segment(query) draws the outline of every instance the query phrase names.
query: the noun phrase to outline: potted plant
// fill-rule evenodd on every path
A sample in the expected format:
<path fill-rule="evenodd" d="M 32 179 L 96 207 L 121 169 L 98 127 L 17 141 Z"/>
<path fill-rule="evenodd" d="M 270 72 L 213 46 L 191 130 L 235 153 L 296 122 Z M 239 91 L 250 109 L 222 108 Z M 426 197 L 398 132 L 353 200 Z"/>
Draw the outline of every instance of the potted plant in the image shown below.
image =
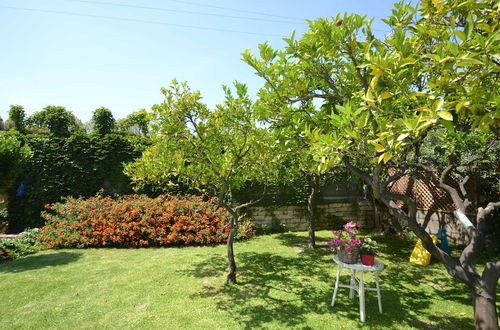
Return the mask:
<path fill-rule="evenodd" d="M 376 242 L 373 240 L 369 238 L 364 238 L 366 239 L 362 239 L 360 246 L 360 253 L 361 261 L 363 265 L 371 266 L 374 265 L 375 255 L 377 251 Z"/>
<path fill-rule="evenodd" d="M 338 257 L 341 262 L 352 264 L 357 263 L 359 252 L 359 246 L 361 242 L 356 236 L 358 230 L 361 224 L 357 224 L 351 221 L 347 223 L 343 226 L 344 230 L 339 230 L 333 231 L 334 237 L 331 242 L 327 242 L 327 244 L 333 246 L 329 249 L 332 251 L 337 252 Z"/>

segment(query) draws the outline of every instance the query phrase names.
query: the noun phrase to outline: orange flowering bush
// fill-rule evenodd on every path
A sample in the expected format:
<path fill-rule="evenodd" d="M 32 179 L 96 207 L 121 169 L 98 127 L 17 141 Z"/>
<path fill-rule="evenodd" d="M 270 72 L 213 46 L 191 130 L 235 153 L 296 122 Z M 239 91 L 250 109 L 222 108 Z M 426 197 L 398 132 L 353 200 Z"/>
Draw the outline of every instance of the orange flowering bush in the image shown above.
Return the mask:
<path fill-rule="evenodd" d="M 225 209 L 219 207 L 214 199 L 205 200 L 198 196 L 175 196 L 163 195 L 153 198 L 141 195 L 128 195 L 115 198 L 98 195 L 87 199 L 79 198 L 68 198 L 66 202 L 47 205 L 41 217 L 46 220 L 46 224 L 41 230 L 39 240 L 49 248 L 117 247 L 133 247 L 183 245 L 205 245 L 216 244 L 225 242 L 229 233 L 229 223 Z M 241 222 L 237 238 L 244 239 L 252 237 L 255 232 L 253 224 L 249 220 Z"/>

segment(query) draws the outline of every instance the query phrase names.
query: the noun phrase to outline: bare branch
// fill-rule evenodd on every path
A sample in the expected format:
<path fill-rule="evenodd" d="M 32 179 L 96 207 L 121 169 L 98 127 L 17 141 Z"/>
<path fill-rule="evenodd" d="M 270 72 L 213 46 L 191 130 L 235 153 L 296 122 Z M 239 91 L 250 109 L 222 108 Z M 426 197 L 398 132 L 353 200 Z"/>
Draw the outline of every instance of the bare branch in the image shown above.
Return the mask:
<path fill-rule="evenodd" d="M 387 187 L 392 183 L 396 181 L 407 174 L 407 170 L 406 172 L 408 166 L 406 164 L 402 164 L 402 165 L 398 167 L 398 171 L 393 175 L 388 178 L 383 184 L 384 187 Z"/>
<path fill-rule="evenodd" d="M 445 180 L 448 175 L 456 166 L 456 164 L 449 164 L 443 171 L 440 176 L 439 179 L 439 186 L 446 191 L 447 191 L 452 199 L 457 210 L 459 210 L 463 213 L 467 212 L 464 205 L 464 201 L 460 196 L 457 190 L 453 187 L 445 183 Z"/>
<path fill-rule="evenodd" d="M 241 209 L 252 206 L 262 201 L 265 196 L 267 190 L 267 186 L 265 186 L 262 194 L 259 198 L 243 204 L 241 204 L 234 208 L 235 211 L 237 211 L 240 209 Z"/>
<path fill-rule="evenodd" d="M 456 260 L 436 246 L 431 237 L 425 230 L 418 225 L 416 218 L 407 215 L 392 201 L 381 197 L 380 201 L 393 211 L 394 215 L 399 219 L 405 221 L 412 230 L 421 240 L 424 247 L 434 256 L 442 262 L 450 275 L 469 285 L 471 282 L 471 274 L 466 271 Z"/>
<path fill-rule="evenodd" d="M 356 58 L 354 52 L 352 45 L 353 41 L 351 37 L 347 48 L 349 58 L 350 58 L 355 68 L 357 74 L 363 86 L 365 93 L 368 91 L 368 84 L 366 76 L 362 73 L 360 69 Z"/>
<path fill-rule="evenodd" d="M 294 98 L 288 98 L 288 100 L 290 103 L 294 103 L 315 98 L 330 99 L 336 99 L 336 96 L 333 94 L 327 93 L 323 94 L 315 93 L 311 93 L 300 97 Z"/>
<path fill-rule="evenodd" d="M 348 157 L 343 157 L 343 161 L 347 169 L 349 170 L 361 178 L 371 186 L 373 186 L 373 180 L 368 173 L 354 166 L 353 166 Z"/>
<path fill-rule="evenodd" d="M 465 268 L 469 271 L 476 271 L 474 265 L 475 259 L 480 251 L 484 248 L 484 238 L 486 230 L 486 218 L 495 208 L 500 207 L 500 202 L 491 202 L 484 208 L 479 208 L 476 218 L 477 225 L 475 229 L 473 226 L 468 226 L 467 229 L 469 235 L 471 239 L 468 245 L 462 252 L 460 259 L 460 261 Z M 461 217 L 467 217 L 462 214 Z"/>
<path fill-rule="evenodd" d="M 461 192 L 464 197 L 464 198 L 463 202 L 464 206 L 465 211 L 472 203 L 470 199 L 470 197 L 465 187 L 465 186 L 468 181 L 470 177 L 469 175 L 466 175 L 464 179 L 459 183 L 459 185 Z"/>

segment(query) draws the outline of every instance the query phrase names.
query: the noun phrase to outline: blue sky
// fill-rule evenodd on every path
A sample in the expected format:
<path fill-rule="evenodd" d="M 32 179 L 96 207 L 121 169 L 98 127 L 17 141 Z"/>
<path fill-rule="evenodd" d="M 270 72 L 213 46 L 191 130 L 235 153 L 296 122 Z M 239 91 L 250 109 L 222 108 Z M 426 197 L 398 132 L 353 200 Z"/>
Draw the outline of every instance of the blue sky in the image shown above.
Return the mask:
<path fill-rule="evenodd" d="M 90 120 L 93 110 L 101 106 L 108 107 L 118 119 L 134 111 L 163 101 L 160 88 L 167 85 L 173 78 L 188 81 L 191 87 L 201 91 L 206 103 L 212 106 L 223 99 L 221 85 L 237 80 L 247 83 L 253 95 L 263 83 L 241 59 L 240 53 L 247 48 L 256 49 L 258 44 L 267 41 L 276 48 L 284 46 L 281 38 L 289 36 L 294 29 L 300 34 L 307 30 L 307 25 L 299 20 L 290 18 L 310 19 L 334 16 L 338 13 L 351 12 L 375 17 L 374 29 L 388 30 L 379 19 L 389 16 L 394 0 L 326 0 L 308 1 L 262 0 L 244 1 L 214 0 L 210 1 L 196 0 L 97 0 L 93 1 L 57 0 L 0 0 L 0 115 L 5 121 L 10 104 L 22 104 L 29 115 L 47 105 L 63 105 L 84 122 Z M 267 16 L 223 9 L 229 8 L 286 17 Z M 256 34 L 249 34 L 210 30 L 204 28 L 244 31 Z M 261 19 L 255 20 L 215 16 L 216 15 L 237 16 Z M 137 6 L 161 8 L 165 10 L 128 7 Z M 125 18 L 129 21 L 109 19 L 109 17 Z M 175 25 L 188 25 L 202 28 L 179 27 Z M 138 21 L 162 22 L 167 24 L 147 23 Z M 122 6 L 103 5 L 103 3 L 118 4 Z M 206 16 L 185 11 L 210 14 Z M 25 8 L 29 11 L 5 7 Z"/>

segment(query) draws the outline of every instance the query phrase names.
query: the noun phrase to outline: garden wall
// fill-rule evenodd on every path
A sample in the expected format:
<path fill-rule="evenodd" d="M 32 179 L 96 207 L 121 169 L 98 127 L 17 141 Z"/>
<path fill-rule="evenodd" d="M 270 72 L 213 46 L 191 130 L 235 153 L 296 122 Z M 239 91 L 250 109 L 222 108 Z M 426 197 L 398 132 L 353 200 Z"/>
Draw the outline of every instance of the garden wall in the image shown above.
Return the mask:
<path fill-rule="evenodd" d="M 353 220 L 362 223 L 364 227 L 369 228 L 374 227 L 374 223 L 373 206 L 369 201 L 364 200 L 350 203 L 334 203 L 319 205 L 316 208 L 317 219 L 315 223 L 316 229 L 336 229 L 346 222 Z M 252 207 L 247 209 L 247 215 L 250 216 L 256 226 L 261 227 L 270 227 L 283 224 L 290 230 L 295 231 L 300 231 L 307 230 L 307 206 L 283 206 L 274 208 L 268 207 Z"/>
<path fill-rule="evenodd" d="M 327 230 L 338 228 L 346 222 L 353 220 L 362 223 L 364 228 L 374 228 L 374 212 L 372 203 L 366 200 L 362 200 L 355 202 L 330 203 L 317 206 L 317 219 L 315 224 L 317 230 L 325 229 Z M 291 231 L 303 231 L 307 230 L 307 206 L 302 206 L 260 207 L 252 207 L 247 209 L 246 213 L 252 220 L 257 227 L 270 227 L 284 225 Z M 449 212 L 419 209 L 417 212 L 417 221 L 426 228 L 429 233 L 436 234 L 440 228 L 446 229 L 449 243 L 454 244 L 467 244 L 469 239 L 465 230 L 461 224 L 455 220 L 453 213 Z"/>

